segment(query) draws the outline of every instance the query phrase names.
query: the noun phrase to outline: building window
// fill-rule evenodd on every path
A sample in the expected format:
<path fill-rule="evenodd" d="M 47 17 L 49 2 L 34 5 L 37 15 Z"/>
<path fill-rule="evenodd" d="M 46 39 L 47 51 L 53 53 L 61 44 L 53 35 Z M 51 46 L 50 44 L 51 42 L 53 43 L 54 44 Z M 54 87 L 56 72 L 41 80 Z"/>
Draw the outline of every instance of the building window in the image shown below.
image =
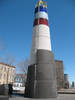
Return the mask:
<path fill-rule="evenodd" d="M 5 66 L 4 71 L 6 71 L 6 67 Z"/>
<path fill-rule="evenodd" d="M 3 66 L 0 66 L 0 70 L 3 70 Z"/>
<path fill-rule="evenodd" d="M 6 79 L 6 75 L 4 73 L 4 79 Z"/>
<path fill-rule="evenodd" d="M 0 71 L 0 80 L 2 77 L 2 73 Z"/>
<path fill-rule="evenodd" d="M 23 81 L 21 77 L 20 82 L 22 82 Z"/>
<path fill-rule="evenodd" d="M 18 87 L 19 85 L 20 84 L 15 85 Z"/>
<path fill-rule="evenodd" d="M 9 72 L 9 67 L 8 69 L 8 74 Z"/>

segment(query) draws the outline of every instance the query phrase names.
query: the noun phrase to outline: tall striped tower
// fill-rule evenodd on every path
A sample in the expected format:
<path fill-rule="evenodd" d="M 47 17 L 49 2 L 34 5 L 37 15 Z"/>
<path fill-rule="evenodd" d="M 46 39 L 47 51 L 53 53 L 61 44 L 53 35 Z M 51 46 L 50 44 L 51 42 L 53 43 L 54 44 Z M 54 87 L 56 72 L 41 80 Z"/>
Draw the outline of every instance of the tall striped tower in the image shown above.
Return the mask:
<path fill-rule="evenodd" d="M 32 40 L 31 57 L 30 66 L 28 68 L 27 80 L 26 85 L 25 93 L 25 97 L 38 98 L 50 98 L 55 97 L 57 96 L 56 85 L 56 70 L 55 65 L 54 56 L 51 49 L 51 46 L 50 33 L 48 20 L 47 5 L 46 1 L 39 0 L 39 1 L 36 6 L 35 9 L 34 21 L 33 28 Z"/>

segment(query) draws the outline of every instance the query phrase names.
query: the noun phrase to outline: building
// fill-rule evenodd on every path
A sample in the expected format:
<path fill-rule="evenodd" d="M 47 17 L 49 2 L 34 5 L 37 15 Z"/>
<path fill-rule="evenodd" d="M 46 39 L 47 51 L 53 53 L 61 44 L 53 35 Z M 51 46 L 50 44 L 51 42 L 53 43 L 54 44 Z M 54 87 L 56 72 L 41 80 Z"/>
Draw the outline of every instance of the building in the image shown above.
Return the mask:
<path fill-rule="evenodd" d="M 34 15 L 33 31 L 32 38 L 32 45 L 31 49 L 30 66 L 28 68 L 27 80 L 26 84 L 25 95 L 24 95 L 25 97 L 34 98 L 55 98 L 57 97 L 56 80 L 56 68 L 55 64 L 54 55 L 52 51 L 51 44 L 50 31 L 48 18 L 47 3 L 47 2 L 42 0 L 38 0 L 38 3 L 36 5 Z"/>
<path fill-rule="evenodd" d="M 23 74 L 16 74 L 15 78 L 14 79 L 14 86 L 17 87 L 25 87 L 25 84 L 27 75 Z"/>
<path fill-rule="evenodd" d="M 69 87 L 69 81 L 68 74 L 64 74 L 64 88 L 68 89 Z"/>
<path fill-rule="evenodd" d="M 56 68 L 56 76 L 57 84 L 57 88 L 58 90 L 64 88 L 64 68 L 63 61 L 57 60 L 55 60 Z"/>
<path fill-rule="evenodd" d="M 16 74 L 15 79 L 14 77 L 14 81 L 13 90 L 20 91 L 24 91 L 25 89 L 25 84 L 27 76 L 28 75 L 22 74 Z"/>
<path fill-rule="evenodd" d="M 15 83 L 14 82 L 14 80 L 16 67 L 3 63 L 0 63 L 0 85 L 5 84 Z"/>
<path fill-rule="evenodd" d="M 69 82 L 68 75 L 69 74 L 64 74 L 64 80 L 65 82 Z"/>
<path fill-rule="evenodd" d="M 72 84 L 72 88 L 75 88 L 75 82 L 73 80 Z"/>

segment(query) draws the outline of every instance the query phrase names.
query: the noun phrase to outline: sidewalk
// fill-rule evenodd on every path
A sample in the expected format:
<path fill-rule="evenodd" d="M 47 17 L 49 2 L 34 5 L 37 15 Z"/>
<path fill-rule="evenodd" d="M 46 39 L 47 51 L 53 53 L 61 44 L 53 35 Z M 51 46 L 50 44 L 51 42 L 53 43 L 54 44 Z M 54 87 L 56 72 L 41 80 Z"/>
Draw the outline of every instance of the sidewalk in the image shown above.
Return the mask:
<path fill-rule="evenodd" d="M 59 94 L 57 98 L 53 99 L 54 98 L 48 99 L 33 99 L 20 97 L 15 97 L 8 99 L 11 100 L 75 100 L 75 95 L 73 94 Z"/>
<path fill-rule="evenodd" d="M 59 94 L 75 94 L 75 89 L 60 89 L 62 90 L 58 91 Z"/>

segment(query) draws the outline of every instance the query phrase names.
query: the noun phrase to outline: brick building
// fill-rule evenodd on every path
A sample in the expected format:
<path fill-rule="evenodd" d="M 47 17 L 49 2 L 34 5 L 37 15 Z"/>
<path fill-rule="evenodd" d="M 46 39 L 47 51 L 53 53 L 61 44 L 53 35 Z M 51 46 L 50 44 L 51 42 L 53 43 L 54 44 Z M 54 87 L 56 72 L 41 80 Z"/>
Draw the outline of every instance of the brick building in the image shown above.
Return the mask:
<path fill-rule="evenodd" d="M 55 60 L 56 68 L 56 75 L 57 85 L 57 89 L 65 88 L 64 87 L 64 68 L 63 61 Z"/>

